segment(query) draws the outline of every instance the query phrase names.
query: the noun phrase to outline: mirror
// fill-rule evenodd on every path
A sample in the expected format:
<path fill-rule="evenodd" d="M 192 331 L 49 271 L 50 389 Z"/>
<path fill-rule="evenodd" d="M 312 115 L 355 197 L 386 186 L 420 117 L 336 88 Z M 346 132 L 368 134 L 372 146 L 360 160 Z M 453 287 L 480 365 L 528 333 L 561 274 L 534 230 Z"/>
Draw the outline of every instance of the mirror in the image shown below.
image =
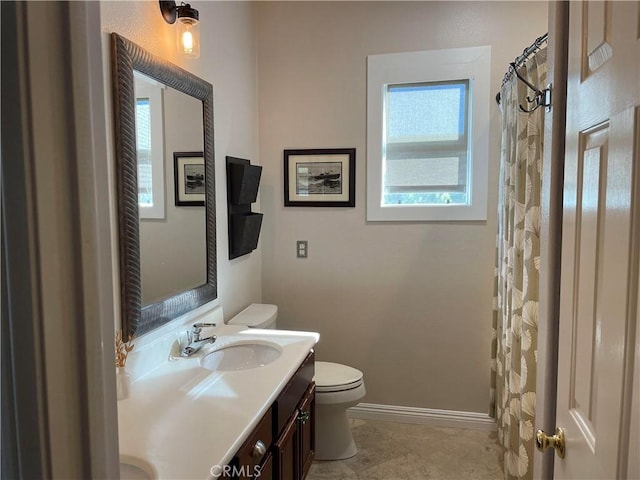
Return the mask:
<path fill-rule="evenodd" d="M 178 91 L 134 70 L 134 91 L 136 106 L 136 128 L 140 254 L 142 308 L 187 289 L 195 288 L 206 283 L 206 220 L 204 202 L 205 182 L 203 155 L 203 124 L 202 101 Z"/>
<path fill-rule="evenodd" d="M 213 145 L 213 96 L 211 84 L 145 50 L 117 34 L 112 33 L 112 66 L 118 195 L 121 285 L 122 327 L 124 334 L 141 335 L 217 297 L 215 210 L 215 187 Z"/>

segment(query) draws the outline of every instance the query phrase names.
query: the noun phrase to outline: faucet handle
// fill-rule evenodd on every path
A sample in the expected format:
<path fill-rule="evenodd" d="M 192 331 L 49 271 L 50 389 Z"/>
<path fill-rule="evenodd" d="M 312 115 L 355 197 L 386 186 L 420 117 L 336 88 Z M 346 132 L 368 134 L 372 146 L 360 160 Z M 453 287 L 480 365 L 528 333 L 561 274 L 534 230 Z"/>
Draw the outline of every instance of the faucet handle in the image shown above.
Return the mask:
<path fill-rule="evenodd" d="M 194 329 L 197 328 L 214 327 L 217 325 L 214 323 L 195 323 L 193 326 Z"/>
<path fill-rule="evenodd" d="M 210 327 L 214 327 L 217 325 L 214 323 L 196 323 L 192 325 L 192 330 L 191 332 L 194 337 L 194 340 L 199 340 L 199 336 L 203 328 Z"/>

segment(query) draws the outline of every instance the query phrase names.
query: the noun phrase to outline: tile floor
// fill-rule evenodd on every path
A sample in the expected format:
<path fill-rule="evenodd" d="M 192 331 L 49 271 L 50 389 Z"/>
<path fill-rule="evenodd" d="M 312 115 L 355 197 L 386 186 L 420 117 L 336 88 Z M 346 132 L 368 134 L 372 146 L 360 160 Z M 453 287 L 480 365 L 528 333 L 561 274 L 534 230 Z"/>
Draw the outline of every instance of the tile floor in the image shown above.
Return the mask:
<path fill-rule="evenodd" d="M 484 431 L 351 419 L 354 437 L 359 450 L 358 454 L 353 458 L 340 461 L 314 461 L 306 480 L 481 480 L 499 480 L 503 478 L 501 463 L 501 451 L 497 441 L 497 433 Z"/>

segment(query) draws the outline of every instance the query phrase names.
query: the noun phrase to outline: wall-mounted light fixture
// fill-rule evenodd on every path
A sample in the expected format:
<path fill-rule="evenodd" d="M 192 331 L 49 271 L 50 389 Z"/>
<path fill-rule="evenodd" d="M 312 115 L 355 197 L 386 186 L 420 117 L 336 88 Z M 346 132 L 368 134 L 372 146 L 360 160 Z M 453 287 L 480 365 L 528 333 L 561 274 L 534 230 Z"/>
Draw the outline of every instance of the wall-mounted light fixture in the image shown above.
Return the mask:
<path fill-rule="evenodd" d="M 159 3 L 163 17 L 167 23 L 174 24 L 178 19 L 177 32 L 177 40 L 178 50 L 187 56 L 193 58 L 198 58 L 200 55 L 200 39 L 199 16 L 198 10 L 192 8 L 190 4 L 181 3 L 181 5 L 176 5 L 176 1 L 166 1 L 160 0 Z"/>

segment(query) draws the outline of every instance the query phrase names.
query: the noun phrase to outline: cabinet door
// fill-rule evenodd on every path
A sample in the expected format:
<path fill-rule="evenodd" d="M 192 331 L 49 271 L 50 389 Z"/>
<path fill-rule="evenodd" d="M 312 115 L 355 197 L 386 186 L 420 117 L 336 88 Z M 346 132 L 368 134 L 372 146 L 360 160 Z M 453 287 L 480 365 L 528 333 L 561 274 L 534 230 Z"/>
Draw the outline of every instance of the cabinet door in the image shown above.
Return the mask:
<path fill-rule="evenodd" d="M 311 351 L 298 370 L 277 398 L 274 409 L 276 430 L 275 435 L 279 434 L 290 420 L 291 416 L 295 415 L 301 399 L 304 395 L 313 379 L 314 375 L 314 352 Z"/>
<path fill-rule="evenodd" d="M 298 421 L 298 425 L 300 440 L 300 447 L 301 479 L 305 478 L 311 466 L 315 453 L 315 383 L 312 383 L 302 399 L 299 409 Z"/>
<path fill-rule="evenodd" d="M 237 453 L 232 463 L 235 468 L 232 471 L 232 477 L 238 480 L 250 480 L 254 478 L 261 465 L 265 465 L 266 460 L 266 455 L 272 444 L 272 412 L 270 408 Z M 268 480 L 272 477 L 262 476 L 262 480 Z"/>
<path fill-rule="evenodd" d="M 298 422 L 297 415 L 293 415 L 284 429 L 282 434 L 275 445 L 276 463 L 276 471 L 275 480 L 299 480 L 299 441 Z"/>
<path fill-rule="evenodd" d="M 256 480 L 276 480 L 273 474 L 273 458 L 270 452 L 265 458 L 259 467 L 257 467 L 252 478 Z"/>

